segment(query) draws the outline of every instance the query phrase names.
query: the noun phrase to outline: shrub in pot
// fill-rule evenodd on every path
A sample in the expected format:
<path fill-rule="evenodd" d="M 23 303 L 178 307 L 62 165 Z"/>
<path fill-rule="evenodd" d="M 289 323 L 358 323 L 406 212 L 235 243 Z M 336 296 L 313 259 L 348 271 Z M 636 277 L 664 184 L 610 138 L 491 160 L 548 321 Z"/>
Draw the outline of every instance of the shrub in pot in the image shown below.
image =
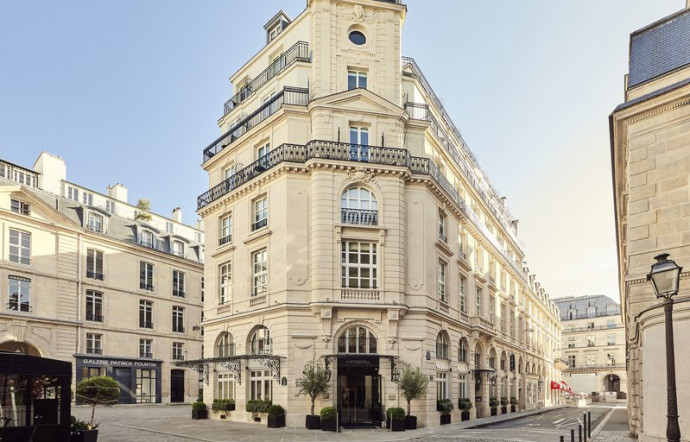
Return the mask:
<path fill-rule="evenodd" d="M 252 413 L 252 418 L 253 416 L 254 421 L 259 422 L 261 421 L 261 416 L 259 415 L 267 413 L 269 408 L 273 403 L 269 400 L 249 400 L 246 405 L 246 411 Z"/>
<path fill-rule="evenodd" d="M 507 406 L 509 402 L 507 397 L 506 396 L 502 396 L 500 400 L 502 414 L 506 414 L 507 412 Z"/>
<path fill-rule="evenodd" d="M 513 397 L 511 397 L 510 400 L 511 408 L 511 412 L 516 412 L 516 407 L 517 409 L 518 402 L 517 398 Z"/>
<path fill-rule="evenodd" d="M 303 372 L 303 377 L 297 380 L 296 384 L 298 388 L 298 395 L 305 395 L 310 397 L 311 401 L 311 414 L 306 416 L 306 429 L 320 429 L 320 416 L 314 414 L 315 401 L 318 396 L 328 392 L 330 385 L 328 373 L 322 362 L 318 361 L 310 361 L 305 366 Z"/>
<path fill-rule="evenodd" d="M 117 382 L 113 378 L 106 376 L 98 376 L 82 380 L 76 387 L 76 398 L 82 403 L 88 404 L 92 406 L 91 418 L 88 424 L 88 429 L 80 432 L 84 435 L 82 440 L 96 441 L 98 433 L 97 426 L 94 422 L 95 412 L 96 405 L 113 405 L 119 402 L 120 396 L 120 388 Z M 87 431 L 92 433 L 85 435 Z"/>
<path fill-rule="evenodd" d="M 324 431 L 338 432 L 337 419 L 337 412 L 335 408 L 331 407 L 326 407 L 321 410 L 320 414 L 321 428 Z"/>
<path fill-rule="evenodd" d="M 192 419 L 207 419 L 208 417 L 208 411 L 207 407 L 205 403 L 200 401 L 198 401 L 192 404 Z"/>
<path fill-rule="evenodd" d="M 440 420 L 440 424 L 443 425 L 449 424 L 451 421 L 451 413 L 454 408 L 453 403 L 448 399 L 442 399 L 437 401 L 437 410 L 441 412 Z"/>
<path fill-rule="evenodd" d="M 410 365 L 406 363 L 403 368 L 399 383 L 400 392 L 407 402 L 407 410 L 405 418 L 405 429 L 417 429 L 417 417 L 411 415 L 411 401 L 423 397 L 426 393 L 429 381 L 427 376 L 422 373 L 419 367 L 414 368 Z M 387 413 L 387 426 L 390 426 Z"/>
<path fill-rule="evenodd" d="M 387 410 L 387 414 L 390 414 L 390 431 L 405 431 L 405 421 L 406 413 L 404 409 L 399 407 L 392 407 Z"/>
<path fill-rule="evenodd" d="M 93 428 L 90 428 L 89 422 L 80 420 L 75 417 L 76 416 L 71 416 L 70 435 L 70 442 L 97 442 L 98 431 L 95 429 L 99 426 L 96 423 Z"/>
<path fill-rule="evenodd" d="M 268 409 L 268 425 L 267 423 L 268 428 L 276 428 L 285 427 L 285 411 L 283 407 L 279 405 L 271 405 Z"/>
<path fill-rule="evenodd" d="M 470 409 L 471 411 L 473 405 L 469 398 L 461 398 L 459 401 L 458 408 L 462 411 L 461 414 L 461 421 L 465 421 L 470 419 Z"/>
<path fill-rule="evenodd" d="M 490 400 L 489 404 L 491 409 L 491 416 L 496 416 L 497 414 L 497 409 L 499 402 L 498 403 L 498 398 L 494 397 L 491 397 Z"/>

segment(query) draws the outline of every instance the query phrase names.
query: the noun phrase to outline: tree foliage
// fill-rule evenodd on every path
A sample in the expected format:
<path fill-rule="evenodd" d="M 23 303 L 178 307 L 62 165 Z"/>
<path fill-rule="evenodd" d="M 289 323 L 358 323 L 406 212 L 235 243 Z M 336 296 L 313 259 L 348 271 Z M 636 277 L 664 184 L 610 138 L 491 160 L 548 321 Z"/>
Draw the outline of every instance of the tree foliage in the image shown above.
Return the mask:
<path fill-rule="evenodd" d="M 116 380 L 107 376 L 99 376 L 82 380 L 77 386 L 76 391 L 76 395 L 77 399 L 84 403 L 92 406 L 92 411 L 90 424 L 91 428 L 95 428 L 94 422 L 95 408 L 98 405 L 113 405 L 118 403 L 120 398 L 120 388 Z"/>
<path fill-rule="evenodd" d="M 413 367 L 409 364 L 405 363 L 402 372 L 399 384 L 401 395 L 407 400 L 407 414 L 410 415 L 411 401 L 423 397 L 426 393 L 429 381 L 427 376 L 424 375 L 419 367 Z"/>
<path fill-rule="evenodd" d="M 137 210 L 135 218 L 136 220 L 147 221 L 151 221 L 152 217 L 150 213 L 150 201 L 147 199 L 139 199 L 137 205 Z"/>
<path fill-rule="evenodd" d="M 296 381 L 296 385 L 298 388 L 298 395 L 305 395 L 311 397 L 311 415 L 314 415 L 315 401 L 318 396 L 328 392 L 330 385 L 328 373 L 324 365 L 321 361 L 311 361 L 304 365 L 303 377 Z"/>

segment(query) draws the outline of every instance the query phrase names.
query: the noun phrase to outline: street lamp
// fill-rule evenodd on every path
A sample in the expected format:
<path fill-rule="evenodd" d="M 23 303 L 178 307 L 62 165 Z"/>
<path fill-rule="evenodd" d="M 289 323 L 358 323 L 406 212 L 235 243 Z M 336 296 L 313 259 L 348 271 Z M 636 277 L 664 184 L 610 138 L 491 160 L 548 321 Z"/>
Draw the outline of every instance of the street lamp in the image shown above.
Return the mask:
<path fill-rule="evenodd" d="M 666 434 L 668 442 L 679 442 L 681 435 L 678 420 L 677 398 L 676 392 L 673 326 L 672 319 L 673 301 L 672 297 L 678 294 L 680 274 L 683 268 L 678 266 L 675 261 L 666 259 L 670 256 L 667 252 L 654 257 L 658 261 L 653 264 L 647 277 L 652 283 L 657 298 L 664 300 L 667 367 L 667 429 Z"/>

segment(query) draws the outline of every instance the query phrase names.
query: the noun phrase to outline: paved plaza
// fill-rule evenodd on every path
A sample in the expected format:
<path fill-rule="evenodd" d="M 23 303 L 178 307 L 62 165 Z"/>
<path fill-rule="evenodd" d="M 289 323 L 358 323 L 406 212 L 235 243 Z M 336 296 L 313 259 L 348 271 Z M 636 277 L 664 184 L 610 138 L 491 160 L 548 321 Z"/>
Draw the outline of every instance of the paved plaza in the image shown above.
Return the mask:
<path fill-rule="evenodd" d="M 393 433 L 382 429 L 343 430 L 339 433 L 306 430 L 301 428 L 268 429 L 263 425 L 212 420 L 191 420 L 191 406 L 152 405 L 148 406 L 120 406 L 107 408 L 99 407 L 96 411 L 96 420 L 100 423 L 99 442 L 132 441 L 155 442 L 159 441 L 174 442 L 204 441 L 213 442 L 230 441 L 283 442 L 314 441 L 390 441 L 413 440 L 417 442 L 490 442 L 496 441 L 545 442 L 558 441 L 559 435 L 569 435 L 569 428 L 576 428 L 581 421 L 583 409 L 573 408 L 560 408 L 519 413 L 520 417 L 516 419 L 516 415 L 501 416 L 468 422 L 460 422 L 441 427 L 423 428 L 413 431 Z M 591 407 L 593 428 L 611 412 L 611 407 Z M 72 413 L 81 419 L 89 419 L 90 407 L 75 407 Z"/>

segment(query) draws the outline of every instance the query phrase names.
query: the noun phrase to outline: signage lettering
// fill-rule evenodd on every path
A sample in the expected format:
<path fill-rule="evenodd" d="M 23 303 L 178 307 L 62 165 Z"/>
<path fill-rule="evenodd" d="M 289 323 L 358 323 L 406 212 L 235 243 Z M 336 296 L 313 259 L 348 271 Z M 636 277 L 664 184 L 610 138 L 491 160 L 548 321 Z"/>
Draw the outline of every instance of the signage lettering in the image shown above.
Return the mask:
<path fill-rule="evenodd" d="M 80 361 L 82 365 L 97 365 L 104 366 L 127 367 L 152 368 L 157 368 L 160 364 L 155 362 L 135 361 L 119 360 L 97 359 L 89 359 L 85 358 Z"/>

